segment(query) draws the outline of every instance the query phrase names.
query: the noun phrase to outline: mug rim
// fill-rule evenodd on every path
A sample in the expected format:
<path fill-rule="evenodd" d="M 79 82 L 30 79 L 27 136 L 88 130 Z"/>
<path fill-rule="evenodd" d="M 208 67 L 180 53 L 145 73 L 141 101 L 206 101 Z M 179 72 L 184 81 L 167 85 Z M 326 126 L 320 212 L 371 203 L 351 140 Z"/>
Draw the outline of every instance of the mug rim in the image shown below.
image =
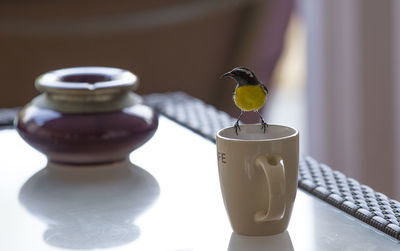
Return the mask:
<path fill-rule="evenodd" d="M 230 130 L 234 130 L 234 126 L 231 126 L 223 128 L 218 131 L 216 135 L 217 139 L 219 138 L 225 140 L 229 141 L 244 142 L 265 142 L 276 141 L 290 138 L 295 137 L 299 135 L 299 131 L 296 128 L 284 125 L 274 124 L 268 124 L 268 126 L 266 129 L 268 132 L 268 128 L 272 127 L 276 127 L 289 129 L 293 131 L 292 133 L 286 136 L 272 138 L 252 139 L 243 139 L 224 136 L 221 134 L 225 131 Z M 244 124 L 239 126 L 242 128 L 249 127 L 260 127 L 260 124 Z M 239 133 L 240 135 L 240 130 Z"/>

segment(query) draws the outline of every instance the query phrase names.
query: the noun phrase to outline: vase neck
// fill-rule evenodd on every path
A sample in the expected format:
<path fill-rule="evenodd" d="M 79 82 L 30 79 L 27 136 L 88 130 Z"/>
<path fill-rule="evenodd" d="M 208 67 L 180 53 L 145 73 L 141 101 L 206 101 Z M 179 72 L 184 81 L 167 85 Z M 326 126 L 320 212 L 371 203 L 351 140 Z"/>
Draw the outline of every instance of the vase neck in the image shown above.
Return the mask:
<path fill-rule="evenodd" d="M 94 113 L 109 112 L 118 111 L 136 104 L 142 103 L 142 98 L 138 95 L 132 92 L 125 92 L 118 95 L 69 95 L 66 97 L 62 95 L 54 94 L 44 93 L 38 96 L 32 100 L 33 104 L 39 107 L 63 113 Z"/>

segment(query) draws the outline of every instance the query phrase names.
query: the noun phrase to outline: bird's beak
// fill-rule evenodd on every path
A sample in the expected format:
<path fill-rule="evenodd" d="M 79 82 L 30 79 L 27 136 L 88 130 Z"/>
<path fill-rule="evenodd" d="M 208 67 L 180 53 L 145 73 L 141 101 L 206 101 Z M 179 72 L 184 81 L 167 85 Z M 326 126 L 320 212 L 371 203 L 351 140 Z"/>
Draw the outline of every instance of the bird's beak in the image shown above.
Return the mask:
<path fill-rule="evenodd" d="M 224 73 L 224 74 L 220 76 L 220 78 L 227 77 L 232 77 L 235 75 L 231 72 L 226 72 L 228 73 Z"/>

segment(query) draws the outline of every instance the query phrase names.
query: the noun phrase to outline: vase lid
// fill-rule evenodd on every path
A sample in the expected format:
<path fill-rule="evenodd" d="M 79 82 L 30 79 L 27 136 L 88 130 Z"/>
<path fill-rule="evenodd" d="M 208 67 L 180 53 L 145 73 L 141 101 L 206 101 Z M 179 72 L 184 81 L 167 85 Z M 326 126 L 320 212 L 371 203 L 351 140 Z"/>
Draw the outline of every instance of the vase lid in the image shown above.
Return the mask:
<path fill-rule="evenodd" d="M 76 94 L 80 93 L 85 94 L 110 93 L 115 92 L 119 92 L 122 90 L 129 90 L 136 89 L 139 83 L 137 76 L 127 70 L 109 67 L 104 67 L 92 66 L 90 67 L 76 67 L 60 69 L 48 72 L 41 75 L 36 79 L 35 84 L 36 89 L 40 91 L 50 93 L 71 92 Z"/>

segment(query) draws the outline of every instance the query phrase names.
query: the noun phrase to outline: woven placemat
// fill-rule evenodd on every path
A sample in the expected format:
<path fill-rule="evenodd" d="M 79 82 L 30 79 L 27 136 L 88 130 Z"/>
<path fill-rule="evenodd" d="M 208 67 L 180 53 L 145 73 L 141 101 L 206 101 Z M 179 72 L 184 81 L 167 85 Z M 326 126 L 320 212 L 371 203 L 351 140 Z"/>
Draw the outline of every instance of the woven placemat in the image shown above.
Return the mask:
<path fill-rule="evenodd" d="M 0 128 L 8 127 L 12 127 L 14 119 L 18 112 L 20 108 L 0 108 Z"/>
<path fill-rule="evenodd" d="M 358 182 L 354 179 L 346 177 L 343 173 L 336 171 L 308 156 L 300 157 L 298 185 L 302 189 L 372 226 L 395 238 L 400 240 L 400 203 L 387 197 L 383 194 L 375 191 L 371 188 Z M 212 106 L 205 103 L 184 93 L 178 92 L 172 93 L 145 95 L 145 102 L 158 109 L 160 113 L 212 141 L 215 142 L 215 136 L 217 131 L 222 128 L 233 125 L 236 120 L 226 113 L 218 110 Z"/>

